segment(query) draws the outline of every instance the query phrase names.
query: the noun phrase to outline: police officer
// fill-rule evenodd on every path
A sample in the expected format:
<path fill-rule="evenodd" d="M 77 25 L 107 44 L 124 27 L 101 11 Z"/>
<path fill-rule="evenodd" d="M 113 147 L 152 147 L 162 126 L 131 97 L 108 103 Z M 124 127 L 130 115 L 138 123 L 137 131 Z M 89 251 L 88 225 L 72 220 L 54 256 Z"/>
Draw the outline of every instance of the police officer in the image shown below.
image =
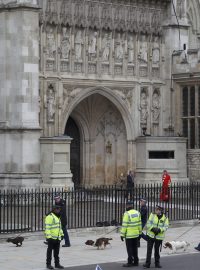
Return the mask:
<path fill-rule="evenodd" d="M 147 222 L 147 234 L 148 238 L 147 243 L 147 248 L 146 263 L 142 266 L 145 268 L 150 268 L 152 251 L 154 245 L 155 255 L 155 268 L 162 268 L 160 264 L 160 247 L 164 238 L 165 234 L 165 231 L 168 229 L 169 225 L 169 221 L 168 219 L 163 212 L 163 208 L 161 206 L 157 205 L 155 209 L 155 213 L 151 213 Z"/>
<path fill-rule="evenodd" d="M 46 216 L 45 221 L 45 233 L 46 239 L 48 243 L 47 253 L 46 262 L 46 267 L 49 269 L 54 269 L 52 265 L 51 267 L 52 251 L 54 251 L 55 268 L 61 269 L 65 269 L 64 268 L 60 263 L 59 257 L 60 243 L 63 238 L 63 234 L 61 222 L 60 217 L 61 207 L 57 205 L 54 205 L 52 211 Z"/>
<path fill-rule="evenodd" d="M 61 206 L 61 213 L 60 211 L 61 218 L 61 222 L 62 228 L 64 235 L 65 244 L 61 246 L 64 247 L 69 247 L 71 246 L 68 233 L 67 228 L 67 224 L 66 207 L 66 201 L 61 198 L 59 194 L 56 194 L 54 198 L 55 200 L 55 205 Z"/>
<path fill-rule="evenodd" d="M 138 242 L 138 238 L 141 233 L 142 233 L 141 216 L 139 211 L 133 209 L 133 202 L 129 201 L 128 201 L 126 205 L 126 210 L 123 216 L 122 226 L 121 231 L 121 239 L 123 242 L 125 238 L 128 257 L 128 262 L 125 264 L 123 264 L 123 267 L 127 267 L 138 266 L 139 262 L 138 253 L 138 248 L 137 246 Z"/>
<path fill-rule="evenodd" d="M 142 226 L 142 230 L 145 226 L 147 221 L 148 214 L 148 211 L 146 203 L 147 203 L 146 199 L 142 198 L 140 200 L 140 210 L 141 218 Z M 147 237 L 145 233 L 144 235 L 143 231 L 142 234 L 139 236 L 138 241 L 138 247 L 140 247 L 140 239 L 142 238 L 146 241 L 147 241 Z"/>

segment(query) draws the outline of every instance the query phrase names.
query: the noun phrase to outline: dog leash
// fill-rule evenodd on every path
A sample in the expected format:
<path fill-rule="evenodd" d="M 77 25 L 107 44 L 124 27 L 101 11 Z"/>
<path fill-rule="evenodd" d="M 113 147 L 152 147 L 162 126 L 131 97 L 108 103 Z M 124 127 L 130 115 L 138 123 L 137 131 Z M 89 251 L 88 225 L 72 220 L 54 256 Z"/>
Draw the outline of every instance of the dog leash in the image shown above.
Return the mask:
<path fill-rule="evenodd" d="M 112 230 L 102 235 L 101 237 L 105 236 L 116 230 L 117 230 L 122 226 L 115 226 L 117 227 Z"/>
<path fill-rule="evenodd" d="M 181 234 L 181 235 L 176 238 L 176 240 L 180 238 L 181 237 L 186 234 L 193 229 L 198 225 L 200 224 L 198 223 L 190 227 L 188 228 L 190 229 L 188 229 Z"/>

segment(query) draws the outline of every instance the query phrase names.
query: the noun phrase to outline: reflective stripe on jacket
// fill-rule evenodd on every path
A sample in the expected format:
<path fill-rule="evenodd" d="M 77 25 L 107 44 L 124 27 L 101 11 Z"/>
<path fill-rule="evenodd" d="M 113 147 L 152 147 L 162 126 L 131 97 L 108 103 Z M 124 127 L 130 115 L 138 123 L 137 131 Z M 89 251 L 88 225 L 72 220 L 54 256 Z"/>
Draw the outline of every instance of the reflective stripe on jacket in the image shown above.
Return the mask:
<path fill-rule="evenodd" d="M 63 236 L 63 233 L 60 218 L 57 217 L 54 213 L 50 213 L 50 214 L 46 216 L 45 221 L 45 233 L 46 239 L 50 239 L 61 240 L 61 236 Z"/>
<path fill-rule="evenodd" d="M 157 215 L 152 213 L 151 213 L 147 222 L 147 235 L 152 238 L 154 238 L 158 240 L 163 240 L 165 236 L 165 231 L 168 229 L 169 225 L 169 221 L 167 217 L 163 214 L 163 216 L 159 219 Z M 159 234 L 155 235 L 155 233 L 150 230 L 154 227 L 160 228 L 161 232 Z"/>
<path fill-rule="evenodd" d="M 127 238 L 125 239 L 131 238 L 135 238 L 139 237 L 139 236 L 142 232 L 141 216 L 139 212 L 136 210 L 132 209 L 130 210 L 125 212 L 123 216 L 122 226 L 121 231 L 121 236 Z"/>

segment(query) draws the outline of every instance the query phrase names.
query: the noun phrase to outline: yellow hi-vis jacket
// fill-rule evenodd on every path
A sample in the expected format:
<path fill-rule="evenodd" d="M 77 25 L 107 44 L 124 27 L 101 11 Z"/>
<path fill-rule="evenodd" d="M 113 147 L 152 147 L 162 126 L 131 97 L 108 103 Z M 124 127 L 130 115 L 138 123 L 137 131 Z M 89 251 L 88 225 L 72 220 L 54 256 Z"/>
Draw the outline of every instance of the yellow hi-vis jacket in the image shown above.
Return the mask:
<path fill-rule="evenodd" d="M 137 210 L 132 209 L 130 210 L 125 212 L 123 216 L 122 226 L 121 231 L 121 236 L 127 239 L 133 238 L 137 238 L 142 232 L 142 227 L 140 211 L 139 213 Z"/>
<path fill-rule="evenodd" d="M 63 237 L 63 232 L 61 224 L 61 222 L 60 218 L 57 217 L 54 213 L 50 213 L 50 214 L 46 216 L 45 221 L 45 233 L 46 239 L 62 240 L 61 239 L 62 235 Z"/>
<path fill-rule="evenodd" d="M 165 236 L 165 231 L 168 229 L 169 225 L 169 221 L 167 217 L 163 214 L 163 216 L 159 219 L 157 215 L 153 213 L 151 213 L 147 222 L 147 235 L 152 238 L 159 240 L 163 240 Z M 161 232 L 159 234 L 155 235 L 155 233 L 150 230 L 154 227 L 160 228 Z"/>

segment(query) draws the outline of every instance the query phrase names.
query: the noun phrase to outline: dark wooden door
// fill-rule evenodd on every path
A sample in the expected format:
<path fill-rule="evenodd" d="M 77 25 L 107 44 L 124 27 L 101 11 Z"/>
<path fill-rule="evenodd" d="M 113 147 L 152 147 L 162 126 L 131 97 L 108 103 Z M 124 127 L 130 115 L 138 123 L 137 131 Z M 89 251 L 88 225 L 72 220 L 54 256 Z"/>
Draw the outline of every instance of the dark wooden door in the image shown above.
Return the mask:
<path fill-rule="evenodd" d="M 72 181 L 73 180 L 75 186 L 78 186 L 80 183 L 80 135 L 78 127 L 75 122 L 70 116 L 69 118 L 66 125 L 65 131 L 65 135 L 67 135 L 71 137 L 73 139 L 71 143 L 70 150 L 70 168 L 73 175 Z"/>

